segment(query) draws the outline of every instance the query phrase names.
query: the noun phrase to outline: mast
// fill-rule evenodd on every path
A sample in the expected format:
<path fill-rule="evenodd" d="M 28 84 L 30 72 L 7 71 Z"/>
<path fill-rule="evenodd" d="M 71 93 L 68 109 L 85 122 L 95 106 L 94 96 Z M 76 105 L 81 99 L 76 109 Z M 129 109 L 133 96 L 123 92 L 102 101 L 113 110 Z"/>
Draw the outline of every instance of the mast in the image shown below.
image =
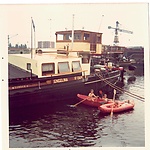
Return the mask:
<path fill-rule="evenodd" d="M 36 45 L 36 35 L 34 30 L 34 53 L 35 55 Z"/>
<path fill-rule="evenodd" d="M 33 57 L 33 52 L 32 51 L 33 43 L 32 40 L 33 42 L 32 37 L 33 39 L 32 34 L 32 16 L 31 18 L 31 60 Z"/>
<path fill-rule="evenodd" d="M 33 57 L 33 34 L 32 36 L 33 32 L 32 30 L 34 29 L 34 48 L 36 48 L 36 44 L 35 35 L 35 27 L 34 22 L 32 18 L 31 16 L 31 60 Z"/>
<path fill-rule="evenodd" d="M 73 47 L 74 37 L 74 14 L 73 14 L 72 27 L 72 44 L 71 48 L 73 51 Z"/>

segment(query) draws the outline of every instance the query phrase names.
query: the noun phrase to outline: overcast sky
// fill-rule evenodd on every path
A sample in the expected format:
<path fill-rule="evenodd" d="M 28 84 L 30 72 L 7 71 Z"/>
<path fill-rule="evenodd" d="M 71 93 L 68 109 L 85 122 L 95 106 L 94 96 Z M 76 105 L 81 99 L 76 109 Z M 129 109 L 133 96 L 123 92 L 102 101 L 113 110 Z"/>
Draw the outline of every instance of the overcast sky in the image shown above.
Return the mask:
<path fill-rule="evenodd" d="M 36 32 L 36 41 L 49 41 L 47 40 L 55 41 L 55 32 L 65 30 L 66 27 L 70 31 L 72 28 L 72 18 L 73 14 L 75 15 L 74 20 L 74 30 L 80 30 L 84 27 L 84 30 L 99 32 L 103 33 L 102 39 L 102 43 L 108 45 L 113 45 L 114 35 L 114 30 L 108 28 L 108 26 L 116 27 L 116 21 L 119 21 L 120 25 L 119 24 L 120 29 L 128 30 L 133 32 L 133 34 L 126 33 L 122 32 L 119 32 L 119 45 L 124 46 L 143 46 L 146 44 L 148 28 L 148 3 L 109 3 L 105 4 L 100 3 L 92 4 L 81 4 L 77 3 L 73 4 L 67 4 L 51 4 L 25 5 L 2 5 L 0 6 L 4 13 L 4 18 L 0 18 L 5 20 L 6 24 L 5 28 L 8 36 L 10 34 L 10 43 L 15 44 L 27 44 L 30 48 L 31 34 L 31 17 L 33 18 L 35 26 Z M 17 34 L 17 36 L 13 36 Z"/>

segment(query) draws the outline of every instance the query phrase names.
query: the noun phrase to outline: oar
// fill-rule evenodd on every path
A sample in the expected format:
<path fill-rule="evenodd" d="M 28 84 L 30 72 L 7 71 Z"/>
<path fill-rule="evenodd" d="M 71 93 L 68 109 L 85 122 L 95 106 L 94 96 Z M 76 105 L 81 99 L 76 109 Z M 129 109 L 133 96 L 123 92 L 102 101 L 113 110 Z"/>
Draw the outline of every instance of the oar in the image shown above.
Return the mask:
<path fill-rule="evenodd" d="M 113 100 L 114 103 L 115 101 L 116 90 L 114 88 Z M 113 104 L 112 106 L 110 117 L 111 116 L 112 118 L 113 114 Z"/>
<path fill-rule="evenodd" d="M 75 107 L 86 100 L 88 99 L 86 98 L 81 101 L 73 105 L 69 105 L 72 107 Z"/>

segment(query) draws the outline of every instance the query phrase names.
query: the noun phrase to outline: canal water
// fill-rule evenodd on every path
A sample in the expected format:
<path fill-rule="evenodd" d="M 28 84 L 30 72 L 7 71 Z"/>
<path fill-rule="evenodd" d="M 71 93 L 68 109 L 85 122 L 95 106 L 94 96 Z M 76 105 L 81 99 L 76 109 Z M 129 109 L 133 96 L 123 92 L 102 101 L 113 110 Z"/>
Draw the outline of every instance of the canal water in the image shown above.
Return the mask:
<path fill-rule="evenodd" d="M 10 115 L 9 130 L 9 148 L 35 148 L 74 147 L 145 147 L 145 129 L 144 102 L 124 94 L 119 94 L 118 96 L 120 100 L 126 99 L 135 100 L 135 106 L 134 110 L 133 110 L 119 114 L 113 114 L 113 116 L 107 115 L 102 115 L 97 108 L 94 108 L 81 104 L 74 108 L 69 106 L 76 103 L 78 103 L 77 99 L 68 100 L 67 98 L 65 102 L 52 105 L 54 106 L 48 105 L 40 106 L 26 109 L 13 111 Z M 144 75 L 138 75 L 134 76 L 133 81 L 127 80 L 134 74 L 130 74 L 125 76 L 125 84 L 124 88 L 132 93 L 136 94 L 144 98 Z"/>

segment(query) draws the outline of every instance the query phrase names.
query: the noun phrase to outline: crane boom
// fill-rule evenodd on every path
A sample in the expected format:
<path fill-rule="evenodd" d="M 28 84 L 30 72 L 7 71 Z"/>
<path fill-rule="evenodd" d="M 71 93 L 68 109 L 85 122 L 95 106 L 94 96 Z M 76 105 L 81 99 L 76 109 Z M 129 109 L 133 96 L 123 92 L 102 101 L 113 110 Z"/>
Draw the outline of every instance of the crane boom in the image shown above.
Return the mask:
<path fill-rule="evenodd" d="M 118 29 L 118 31 L 123 32 L 129 33 L 132 34 L 134 33 L 131 31 L 126 30 L 122 29 Z"/>
<path fill-rule="evenodd" d="M 110 26 L 108 26 L 108 29 L 114 29 L 115 31 L 114 42 L 115 46 L 118 42 L 119 44 L 118 31 L 132 34 L 134 33 L 131 31 L 126 30 L 122 29 L 119 28 L 119 23 L 120 22 L 116 21 L 116 27 L 115 28 Z"/>
<path fill-rule="evenodd" d="M 116 29 L 116 28 L 109 26 L 108 25 L 108 29 Z"/>

